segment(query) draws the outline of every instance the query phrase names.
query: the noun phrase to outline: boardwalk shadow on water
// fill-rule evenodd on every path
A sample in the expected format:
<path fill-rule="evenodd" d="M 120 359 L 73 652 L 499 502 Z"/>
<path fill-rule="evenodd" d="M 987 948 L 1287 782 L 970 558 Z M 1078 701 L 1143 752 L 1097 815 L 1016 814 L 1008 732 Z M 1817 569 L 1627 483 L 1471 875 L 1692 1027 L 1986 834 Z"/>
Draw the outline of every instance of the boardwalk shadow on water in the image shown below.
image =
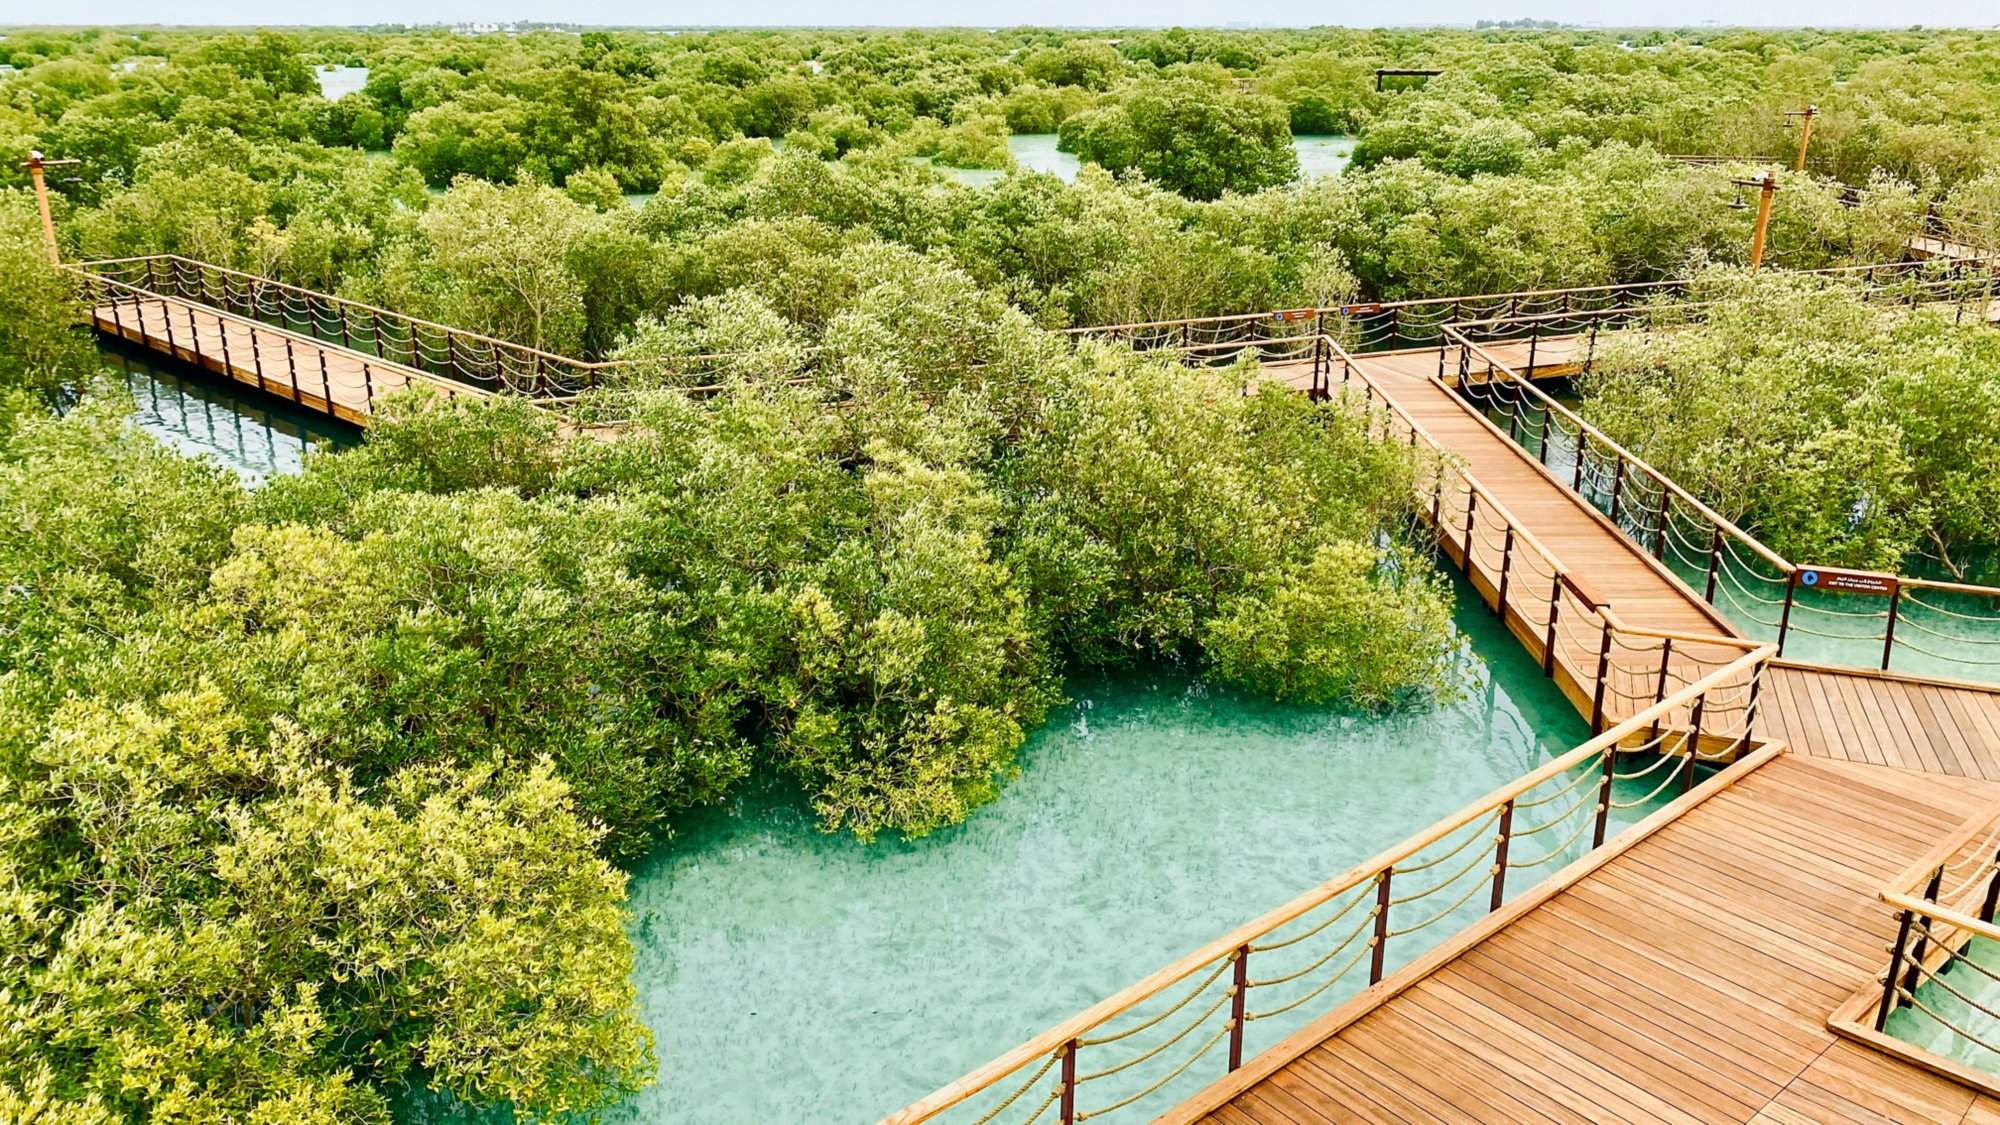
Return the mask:
<path fill-rule="evenodd" d="M 130 389 L 135 404 L 134 423 L 167 445 L 189 456 L 205 456 L 235 471 L 248 484 L 255 485 L 271 475 L 299 472 L 307 449 L 324 445 L 339 448 L 359 444 L 359 430 L 249 388 L 233 384 L 148 350 L 99 337 L 99 350 L 107 378 Z"/>

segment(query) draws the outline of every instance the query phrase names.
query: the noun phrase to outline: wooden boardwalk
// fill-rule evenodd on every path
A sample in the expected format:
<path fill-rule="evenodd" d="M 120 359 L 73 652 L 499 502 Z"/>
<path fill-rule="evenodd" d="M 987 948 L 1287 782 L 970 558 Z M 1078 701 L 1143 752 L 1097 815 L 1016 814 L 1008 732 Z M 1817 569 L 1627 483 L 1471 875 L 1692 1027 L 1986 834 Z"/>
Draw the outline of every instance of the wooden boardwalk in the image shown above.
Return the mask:
<path fill-rule="evenodd" d="M 486 391 L 379 357 L 189 301 L 156 297 L 101 305 L 93 310 L 92 323 L 99 331 L 151 348 L 219 375 L 352 424 L 365 426 L 380 399 L 417 383 L 450 397 L 486 397 Z"/>
<path fill-rule="evenodd" d="M 1216 1125 L 1316 1125 L 1323 1122 L 1733 1122 L 1778 1124 L 2000 1121 L 2000 1102 L 1836 1036 L 1824 1026 L 1829 1013 L 1879 972 L 1896 923 L 1876 890 L 1990 797 L 1995 785 L 1784 755 L 1739 780 L 1488 937 L 1454 950 L 1334 1012 L 1161 1120 Z"/>
<path fill-rule="evenodd" d="M 1429 350 L 1357 357 L 1357 363 L 1398 408 L 1447 448 L 1559 557 L 1583 570 L 1594 594 L 1634 625 L 1689 634 L 1739 636 L 1731 622 L 1612 525 L 1605 516 L 1527 454 L 1440 378 L 1438 352 Z M 2000 688 L 1789 662 L 1775 666 L 1760 711 L 1759 735 L 1787 742 L 1795 753 L 1979 779 L 2000 780 Z M 1305 364 L 1273 367 L 1273 376 L 1291 385 L 1311 378 Z M 1454 353 L 1444 365 L 1447 372 L 1457 370 Z"/>

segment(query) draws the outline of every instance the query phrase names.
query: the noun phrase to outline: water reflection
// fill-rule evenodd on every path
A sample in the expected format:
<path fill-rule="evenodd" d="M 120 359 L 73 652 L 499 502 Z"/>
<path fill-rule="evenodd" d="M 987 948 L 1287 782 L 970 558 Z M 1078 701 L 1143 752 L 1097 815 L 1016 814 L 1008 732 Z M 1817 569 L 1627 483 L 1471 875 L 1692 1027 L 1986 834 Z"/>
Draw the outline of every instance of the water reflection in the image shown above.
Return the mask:
<path fill-rule="evenodd" d="M 255 484 L 272 475 L 299 472 L 307 449 L 327 442 L 339 448 L 359 442 L 358 431 L 250 389 L 233 386 L 174 361 L 106 341 L 99 346 L 107 375 L 130 390 L 135 402 L 134 422 L 164 443 L 189 456 L 206 456 L 236 471 L 247 483 Z"/>

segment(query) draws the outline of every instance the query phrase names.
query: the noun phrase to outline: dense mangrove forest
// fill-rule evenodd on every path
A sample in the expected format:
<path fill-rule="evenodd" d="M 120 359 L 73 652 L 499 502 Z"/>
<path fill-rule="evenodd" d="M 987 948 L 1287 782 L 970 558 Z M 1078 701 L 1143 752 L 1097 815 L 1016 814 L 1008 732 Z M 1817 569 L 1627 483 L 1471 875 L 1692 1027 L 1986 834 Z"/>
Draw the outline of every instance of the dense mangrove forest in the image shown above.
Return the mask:
<path fill-rule="evenodd" d="M 1043 761 L 1102 790 L 1175 791 L 1176 723 L 1257 725 L 1231 774 L 1337 787 L 1356 807 L 1430 819 L 1545 753 L 1538 731 L 1490 733 L 1521 714 L 1566 749 L 1579 725 L 1503 628 L 1474 625 L 1422 522 L 1428 451 L 1387 437 L 1350 399 L 1254 380 L 1254 360 L 1200 365 L 1070 328 L 1685 279 L 1711 313 L 1642 343 L 1613 341 L 1564 391 L 1587 419 L 1786 554 L 1890 571 L 1919 555 L 1960 576 L 2000 548 L 2000 335 L 1963 308 L 1885 304 L 1801 271 L 1902 260 L 1916 236 L 2000 246 L 2000 34 L 1947 31 L 597 31 L 19 29 L 1 36 L 0 276 L 0 1121 L 375 1123 L 492 1110 L 521 1120 L 598 1121 L 677 1078 L 656 1047 L 705 1015 L 643 1002 L 634 967 L 772 926 L 702 868 L 752 872 L 770 840 L 865 884 L 865 856 L 935 856 L 965 840 L 1035 840 L 1033 816 L 1001 807 Z M 64 262 L 178 255 L 581 361 L 630 361 L 573 401 L 390 395 L 360 431 L 253 474 L 156 439 L 93 338 L 75 274 L 52 263 L 25 156 L 77 161 L 49 173 L 54 248 Z M 704 905 L 662 921 L 630 900 L 634 877 L 707 888 Z M 1781 167 L 1759 272 L 1741 178 Z M 1092 700 L 1147 741 L 1092 767 Z M 1340 138 L 1343 171 L 1301 170 L 1307 138 Z M 1073 177 L 1031 167 L 1022 141 L 1076 162 Z M 1506 752 L 1437 762 L 1418 752 L 1493 741 Z M 1409 755 L 1370 789 L 1357 755 Z M 726 820 L 748 805 L 793 835 Z M 1804 164 L 1794 110 L 1815 107 Z M 1119 805 L 1062 798 L 1107 823 Z M 785 1119 L 752 1100 L 734 1121 Z"/>

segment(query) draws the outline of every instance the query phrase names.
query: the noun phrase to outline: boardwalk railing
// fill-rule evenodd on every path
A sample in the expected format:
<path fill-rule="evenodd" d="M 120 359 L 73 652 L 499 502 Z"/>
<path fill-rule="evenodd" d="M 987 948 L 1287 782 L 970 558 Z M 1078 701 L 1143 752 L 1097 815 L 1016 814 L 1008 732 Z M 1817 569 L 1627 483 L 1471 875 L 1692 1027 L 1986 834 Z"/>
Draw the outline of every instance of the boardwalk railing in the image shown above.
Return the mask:
<path fill-rule="evenodd" d="M 1089 1120 L 1150 1121 L 1322 1011 L 1370 986 L 1605 840 L 1614 811 L 1646 809 L 1674 784 L 1687 785 L 1695 759 L 1726 756 L 1676 723 L 1690 715 L 1714 715 L 1717 697 L 1753 688 L 1774 648 L 1766 644 L 1742 653 L 1574 749 L 1397 845 L 1077 1014 L 882 1121 L 881 1125 L 1074 1123 Z M 1739 750 L 1751 746 L 1751 728 L 1742 723 L 1709 729 Z"/>
<path fill-rule="evenodd" d="M 164 344 L 169 354 L 233 377 L 242 372 L 253 376 L 263 389 L 330 414 L 340 414 L 340 404 L 355 403 L 366 413 L 378 398 L 420 382 L 451 397 L 485 394 L 483 390 L 457 380 L 423 376 L 402 364 L 375 360 L 364 353 L 330 355 L 320 340 L 285 328 L 260 327 L 253 331 L 229 332 L 229 320 L 160 292 L 103 275 L 77 271 L 76 275 L 96 316 L 121 338 Z"/>
<path fill-rule="evenodd" d="M 1576 414 L 1458 326 L 1446 326 L 1443 340 L 1456 354 L 1459 390 L 1495 418 L 1496 424 L 1530 456 L 1609 519 L 1631 542 L 1652 554 L 1695 595 L 1723 612 L 1749 635 L 1775 641 L 1781 653 L 1827 663 L 1971 680 L 2000 680 L 2000 588 L 1790 562 Z M 1493 332 L 1493 321 L 1475 326 Z"/>
<path fill-rule="evenodd" d="M 1896 911 L 1896 929 L 1886 963 L 1873 982 L 1835 1012 L 1828 1023 L 1837 1031 L 1969 1084 L 2000 1095 L 2000 956 L 2000 925 L 1995 924 L 1996 908 L 2000 908 L 2000 799 L 1986 805 L 1896 876 L 1880 892 L 1880 899 Z"/>
<path fill-rule="evenodd" d="M 390 365 L 483 390 L 518 394 L 544 401 L 562 402 L 598 385 L 641 378 L 666 382 L 692 392 L 715 391 L 718 371 L 731 357 L 700 356 L 646 360 L 585 361 L 177 255 L 84 262 L 72 267 L 101 293 L 108 291 L 196 305 L 379 359 L 384 371 Z"/>
<path fill-rule="evenodd" d="M 1318 307 L 1084 327 L 1066 330 L 1070 336 L 1126 342 L 1137 350 L 1174 350 L 1203 363 L 1226 363 L 1249 351 L 1270 362 L 1308 358 L 1315 339 L 1327 335 L 1357 355 L 1440 345 L 1445 325 L 1487 321 L 1504 322 L 1543 317 L 1553 322 L 1585 314 L 1630 312 L 1641 307 L 1694 300 L 1693 282 L 1684 278 L 1654 281 Z M 1881 263 L 1796 272 L 1851 281 L 1884 290 L 1944 269 L 1970 269 L 1985 264 L 1972 259 L 1934 259 L 1926 262 Z"/>

